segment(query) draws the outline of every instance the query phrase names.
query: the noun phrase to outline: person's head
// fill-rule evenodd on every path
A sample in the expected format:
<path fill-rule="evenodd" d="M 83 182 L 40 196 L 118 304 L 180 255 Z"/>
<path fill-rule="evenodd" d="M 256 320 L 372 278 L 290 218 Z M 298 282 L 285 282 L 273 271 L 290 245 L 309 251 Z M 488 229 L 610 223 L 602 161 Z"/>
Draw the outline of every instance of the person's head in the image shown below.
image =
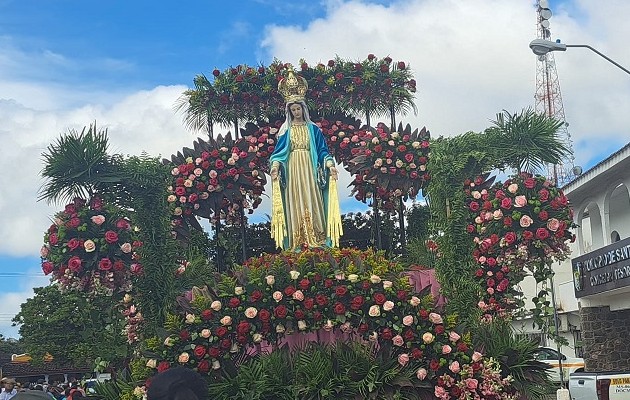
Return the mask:
<path fill-rule="evenodd" d="M 16 385 L 16 381 L 15 380 L 11 378 L 7 378 L 4 382 L 4 385 L 5 391 L 10 392 L 14 389 Z"/>
<path fill-rule="evenodd" d="M 192 370 L 182 367 L 176 367 L 157 374 L 151 381 L 147 393 L 148 400 L 208 400 L 208 388 L 207 383 L 199 374 Z"/>
<path fill-rule="evenodd" d="M 295 103 L 290 103 L 288 106 L 291 120 L 296 120 L 296 119 L 300 121 L 304 119 L 304 109 L 301 103 L 293 102 Z"/>

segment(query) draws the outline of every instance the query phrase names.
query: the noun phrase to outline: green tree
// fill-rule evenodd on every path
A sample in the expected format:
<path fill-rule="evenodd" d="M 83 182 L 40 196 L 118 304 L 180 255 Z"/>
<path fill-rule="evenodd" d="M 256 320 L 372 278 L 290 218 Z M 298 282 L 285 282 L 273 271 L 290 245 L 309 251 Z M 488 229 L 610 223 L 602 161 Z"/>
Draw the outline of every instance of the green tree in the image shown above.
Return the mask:
<path fill-rule="evenodd" d="M 14 325 L 18 325 L 23 349 L 31 355 L 34 362 L 43 362 L 45 354 L 50 354 L 56 362 L 78 365 L 91 365 L 98 357 L 116 365 L 121 365 L 130 353 L 130 349 L 121 333 L 124 327 L 124 320 L 119 310 L 111 306 L 111 297 L 93 297 L 88 299 L 77 293 L 71 292 L 61 293 L 55 285 L 34 289 L 35 295 L 22 304 L 20 312 L 13 319 Z"/>
<path fill-rule="evenodd" d="M 6 338 L 0 334 L 0 356 L 3 355 L 5 356 L 15 354 L 21 354 L 25 352 L 22 344 L 20 340 L 13 338 Z"/>

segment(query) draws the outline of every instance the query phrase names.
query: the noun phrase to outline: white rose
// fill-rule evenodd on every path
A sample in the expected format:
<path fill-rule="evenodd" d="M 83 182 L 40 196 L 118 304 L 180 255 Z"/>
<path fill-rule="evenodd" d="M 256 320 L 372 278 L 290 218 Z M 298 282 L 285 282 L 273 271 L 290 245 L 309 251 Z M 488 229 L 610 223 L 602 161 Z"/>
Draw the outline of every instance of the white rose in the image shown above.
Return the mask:
<path fill-rule="evenodd" d="M 419 306 L 421 303 L 421 301 L 418 297 L 414 296 L 413 295 L 409 301 L 410 304 L 415 307 Z"/>
<path fill-rule="evenodd" d="M 275 283 L 275 277 L 272 275 L 268 275 L 264 278 L 266 279 L 266 283 L 271 286 Z"/>
<path fill-rule="evenodd" d="M 245 311 L 245 315 L 246 317 L 251 319 L 256 317 L 257 313 L 257 309 L 254 307 L 248 307 Z"/>
<path fill-rule="evenodd" d="M 285 328 L 282 324 L 278 324 L 276 327 L 276 332 L 279 333 L 284 333 L 286 329 Z"/>
<path fill-rule="evenodd" d="M 240 286 L 236 286 L 234 292 L 235 290 L 235 295 L 242 295 L 244 292 L 244 288 Z"/>
<path fill-rule="evenodd" d="M 262 342 L 263 337 L 262 334 L 258 333 L 254 333 L 252 336 L 252 339 L 254 343 L 258 343 Z"/>
<path fill-rule="evenodd" d="M 386 281 L 383 281 L 383 288 L 386 289 L 390 288 L 394 285 L 393 284 L 391 281 L 387 280 L 384 280 Z"/>
<path fill-rule="evenodd" d="M 381 282 L 381 278 L 379 276 L 375 275 L 371 275 L 370 280 L 371 283 L 376 284 L 380 283 Z"/>
<path fill-rule="evenodd" d="M 368 316 L 375 317 L 380 316 L 380 307 L 377 305 L 372 305 L 369 310 L 368 314 L 370 315 Z"/>
<path fill-rule="evenodd" d="M 193 314 L 186 314 L 185 321 L 187 324 L 191 324 L 194 323 L 195 319 L 195 315 Z"/>
<path fill-rule="evenodd" d="M 155 359 L 149 359 L 146 364 L 146 367 L 154 369 L 157 367 L 157 360 Z"/>
<path fill-rule="evenodd" d="M 186 352 L 184 352 L 179 355 L 178 360 L 179 363 L 184 364 L 188 362 L 190 357 L 188 353 Z"/>
<path fill-rule="evenodd" d="M 221 318 L 220 323 L 225 326 L 228 326 L 232 324 L 232 318 L 229 316 L 223 316 L 225 317 Z"/>
<path fill-rule="evenodd" d="M 301 274 L 297 271 L 293 270 L 289 272 L 291 279 L 296 280 L 300 275 Z"/>
<path fill-rule="evenodd" d="M 357 274 L 352 274 L 348 275 L 348 280 L 352 283 L 354 283 L 358 281 L 359 277 Z"/>
<path fill-rule="evenodd" d="M 200 332 L 200 336 L 203 338 L 209 338 L 211 335 L 211 331 L 208 329 L 204 329 Z"/>
<path fill-rule="evenodd" d="M 307 326 L 306 322 L 302 320 L 298 321 L 298 329 L 302 331 L 306 330 Z"/>
<path fill-rule="evenodd" d="M 394 307 L 394 303 L 391 301 L 386 301 L 383 305 L 383 309 L 386 311 L 391 311 Z"/>
<path fill-rule="evenodd" d="M 272 295 L 273 299 L 277 302 L 280 302 L 282 300 L 283 296 L 283 294 L 279 291 L 275 291 Z"/>
<path fill-rule="evenodd" d="M 221 366 L 219 361 L 218 360 L 214 360 L 212 363 L 212 369 L 216 370 L 220 369 Z"/>
<path fill-rule="evenodd" d="M 172 347 L 175 343 L 175 339 L 173 337 L 169 336 L 164 341 L 164 345 L 168 347 Z"/>
<path fill-rule="evenodd" d="M 132 301 L 132 296 L 128 293 L 124 295 L 123 301 L 124 303 L 128 303 Z"/>
<path fill-rule="evenodd" d="M 215 311 L 220 311 L 222 307 L 222 305 L 220 301 L 216 300 L 212 302 L 210 307 Z"/>

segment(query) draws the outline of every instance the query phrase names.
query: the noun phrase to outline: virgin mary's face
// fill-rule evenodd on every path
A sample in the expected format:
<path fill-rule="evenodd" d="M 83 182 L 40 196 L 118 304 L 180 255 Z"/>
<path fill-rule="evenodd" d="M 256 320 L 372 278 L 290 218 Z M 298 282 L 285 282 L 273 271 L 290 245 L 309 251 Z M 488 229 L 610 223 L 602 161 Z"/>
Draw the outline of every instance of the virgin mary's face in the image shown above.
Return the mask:
<path fill-rule="evenodd" d="M 290 105 L 289 109 L 294 119 L 299 121 L 303 120 L 303 113 L 302 106 L 299 104 L 293 104 L 291 105 Z"/>

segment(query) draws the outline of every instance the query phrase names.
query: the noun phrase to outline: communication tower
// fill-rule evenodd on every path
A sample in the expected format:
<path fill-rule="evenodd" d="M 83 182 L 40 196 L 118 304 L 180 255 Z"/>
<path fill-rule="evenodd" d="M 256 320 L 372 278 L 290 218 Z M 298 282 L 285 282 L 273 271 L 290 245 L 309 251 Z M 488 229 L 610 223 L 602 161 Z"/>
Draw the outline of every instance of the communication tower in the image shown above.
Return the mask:
<path fill-rule="evenodd" d="M 572 151 L 573 147 L 571 137 L 568 129 L 569 125 L 566 121 L 559 81 L 553 51 L 537 57 L 535 107 L 537 111 L 563 122 L 559 133 L 566 146 Z M 572 153 L 560 164 L 548 165 L 547 177 L 561 187 L 565 185 L 575 177 L 581 174 L 581 168 L 574 165 L 574 157 Z M 537 38 L 545 40 L 551 40 L 550 21 L 552 14 L 548 0 L 537 0 Z"/>

